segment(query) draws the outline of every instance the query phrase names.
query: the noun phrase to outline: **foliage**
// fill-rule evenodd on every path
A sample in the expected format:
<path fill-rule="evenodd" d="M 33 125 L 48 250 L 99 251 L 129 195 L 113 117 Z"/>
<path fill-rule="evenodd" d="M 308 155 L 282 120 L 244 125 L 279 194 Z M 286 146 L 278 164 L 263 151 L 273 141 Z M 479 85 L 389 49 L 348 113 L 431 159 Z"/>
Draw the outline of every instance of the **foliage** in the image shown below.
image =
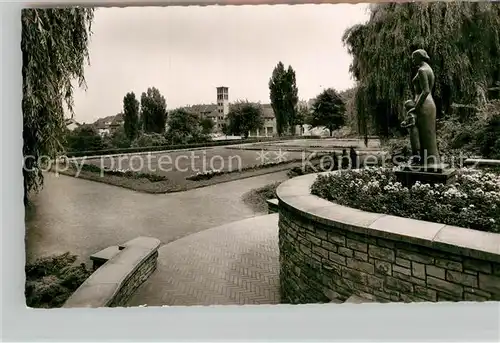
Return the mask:
<path fill-rule="evenodd" d="M 90 276 L 91 272 L 86 268 L 85 264 L 75 265 L 76 257 L 68 252 L 61 255 L 49 257 L 41 258 L 25 266 L 26 280 L 26 284 L 25 293 L 27 306 L 38 308 L 52 308 L 62 306 L 72 293 Z"/>
<path fill-rule="evenodd" d="M 143 92 L 141 96 L 141 116 L 142 124 L 144 132 L 149 133 L 165 133 L 165 126 L 167 118 L 167 113 L 166 109 L 167 107 L 165 98 L 163 97 L 158 89 L 153 87 L 147 89 L 147 92 Z"/>
<path fill-rule="evenodd" d="M 481 155 L 486 158 L 495 159 L 500 159 L 500 101 L 496 101 L 487 105 L 483 111 L 487 112 L 489 116 L 486 121 L 485 125 L 477 131 L 476 139 Z"/>
<path fill-rule="evenodd" d="M 411 79 L 416 71 L 411 61 L 411 53 L 417 49 L 425 49 L 431 58 L 431 65 L 436 76 L 435 88 L 433 92 L 438 115 L 449 113 L 452 103 L 479 104 L 483 101 L 486 90 L 493 82 L 500 79 L 500 8 L 499 4 L 494 2 L 414 2 L 408 3 L 372 4 L 371 9 L 371 17 L 367 23 L 350 27 L 344 34 L 343 41 L 353 58 L 350 71 L 358 82 L 358 89 L 356 95 L 356 106 L 360 122 L 366 128 L 373 119 L 378 130 L 382 135 L 389 136 L 391 128 L 399 129 L 399 115 L 402 111 L 402 103 L 411 97 Z"/>
<path fill-rule="evenodd" d="M 343 171 L 326 175 L 319 175 L 311 189 L 311 193 L 318 196 L 339 204 L 371 212 L 381 213 L 463 227 L 484 231 L 500 233 L 500 175 L 476 170 L 462 169 L 458 171 L 456 182 L 450 185 L 438 184 L 433 186 L 418 183 L 410 188 L 403 187 L 396 179 L 393 170 L 381 168 L 367 168 L 367 169 Z"/>
<path fill-rule="evenodd" d="M 166 136 L 171 144 L 186 144 L 190 143 L 203 142 L 209 140 L 203 132 L 199 117 L 193 113 L 182 109 L 178 109 L 172 112 L 171 112 L 168 123 L 168 131 Z"/>
<path fill-rule="evenodd" d="M 311 114 L 306 104 L 300 103 L 299 102 L 296 108 L 296 114 L 295 121 L 291 124 L 294 125 L 302 125 L 310 120 L 309 119 L 309 118 Z"/>
<path fill-rule="evenodd" d="M 331 136 L 334 130 L 339 128 L 345 123 L 345 113 L 346 109 L 345 104 L 341 96 L 334 89 L 330 88 L 325 90 L 316 97 L 309 123 L 313 126 L 326 126 L 330 131 Z"/>
<path fill-rule="evenodd" d="M 186 180 L 197 181 L 207 180 L 212 178 L 216 176 L 227 174 L 242 172 L 256 170 L 273 167 L 294 162 L 290 160 L 284 160 L 286 161 L 272 162 L 268 162 L 244 167 L 244 168 L 229 170 L 221 170 L 215 169 L 204 172 L 197 172 L 196 174 L 186 177 Z"/>
<path fill-rule="evenodd" d="M 260 188 L 253 189 L 245 194 L 244 194 L 242 198 L 243 202 L 252 208 L 256 212 L 265 212 L 268 208 L 266 200 L 273 199 L 277 198 L 276 191 L 277 187 L 282 183 L 280 182 L 274 182 L 276 183 L 269 184 Z"/>
<path fill-rule="evenodd" d="M 168 142 L 164 135 L 157 133 L 142 133 L 137 139 L 133 141 L 131 146 L 134 147 L 151 147 L 156 146 L 156 147 L 169 145 L 168 144 Z"/>
<path fill-rule="evenodd" d="M 43 175 L 37 161 L 40 156 L 49 156 L 54 157 L 62 148 L 63 144 L 61 140 L 64 135 L 65 126 L 64 109 L 65 104 L 72 113 L 73 105 L 73 87 L 71 83 L 75 78 L 80 86 L 85 86 L 84 71 L 84 66 L 89 59 L 88 46 L 94 12 L 94 8 L 51 8 L 23 9 L 21 15 L 22 32 L 21 37 L 23 93 L 22 105 L 23 117 L 23 155 L 35 157 L 26 161 L 26 165 L 23 169 L 25 204 L 28 199 L 28 193 L 33 190 L 37 191 L 43 183 Z"/>
<path fill-rule="evenodd" d="M 210 118 L 203 118 L 200 122 L 200 124 L 202 128 L 202 133 L 206 135 L 211 134 L 215 125 L 214 121 Z"/>
<path fill-rule="evenodd" d="M 123 100 L 124 122 L 124 126 L 125 134 L 129 141 L 133 141 L 138 135 L 139 127 L 139 101 L 137 100 L 134 92 L 129 92 L 131 93 L 127 93 Z"/>
<path fill-rule="evenodd" d="M 364 134 L 364 128 L 357 114 L 356 101 L 356 97 L 357 87 L 353 87 L 339 93 L 339 94 L 343 101 L 345 105 L 346 110 L 345 115 L 345 125 L 349 128 L 349 132 L 353 133 Z M 367 129 L 368 133 L 373 131 L 370 125 Z"/>
<path fill-rule="evenodd" d="M 170 144 L 159 146 L 136 146 L 128 148 L 117 148 L 93 151 L 70 152 L 66 153 L 68 157 L 97 156 L 101 155 L 118 154 L 149 152 L 165 150 L 175 150 L 192 148 L 209 147 L 221 146 L 234 144 L 266 142 L 276 141 L 276 138 L 272 137 L 251 137 L 253 138 L 224 140 L 216 141 L 209 141 L 211 140 L 184 144 Z M 287 140 L 298 139 L 295 136 L 280 137 L 279 140 Z M 321 137 L 312 135 L 310 136 L 304 136 L 300 139 L 318 139 Z"/>
<path fill-rule="evenodd" d="M 68 149 L 71 151 L 100 150 L 104 148 L 104 143 L 102 138 L 95 127 L 91 125 L 82 125 L 72 131 L 68 133 L 67 139 Z"/>
<path fill-rule="evenodd" d="M 231 109 L 228 115 L 228 131 L 233 134 L 242 135 L 246 138 L 248 135 L 249 131 L 253 131 L 262 128 L 264 124 L 263 114 L 261 106 L 258 104 L 249 103 L 248 101 L 239 101 L 230 107 Z"/>
<path fill-rule="evenodd" d="M 84 164 L 80 166 L 76 163 L 72 162 L 71 165 L 74 171 L 79 169 L 82 171 L 101 174 L 106 175 L 110 175 L 123 177 L 131 179 L 146 179 L 152 182 L 156 182 L 168 180 L 168 178 L 162 175 L 146 173 L 139 172 L 131 170 L 125 169 L 127 170 L 100 168 L 99 166 L 92 164 Z"/>
<path fill-rule="evenodd" d="M 124 148 L 128 148 L 131 146 L 131 142 L 125 133 L 125 129 L 123 126 L 119 126 L 110 134 L 106 135 L 102 137 L 104 149 L 108 149 L 117 148 L 119 149 Z"/>
<path fill-rule="evenodd" d="M 441 154 L 448 155 L 457 155 L 457 152 L 465 156 L 475 156 L 479 155 L 485 158 L 500 158 L 500 142 L 498 142 L 500 135 L 500 101 L 495 100 L 473 110 L 468 110 L 464 116 L 463 106 L 452 106 L 458 109 L 451 115 L 446 117 L 438 122 L 438 141 Z"/>
<path fill-rule="evenodd" d="M 290 65 L 286 71 L 282 62 L 280 61 L 274 69 L 269 82 L 271 104 L 276 118 L 277 133 L 280 137 L 288 128 L 296 123 L 296 108 L 298 101 L 298 90 L 296 84 L 296 79 L 295 72 Z"/>

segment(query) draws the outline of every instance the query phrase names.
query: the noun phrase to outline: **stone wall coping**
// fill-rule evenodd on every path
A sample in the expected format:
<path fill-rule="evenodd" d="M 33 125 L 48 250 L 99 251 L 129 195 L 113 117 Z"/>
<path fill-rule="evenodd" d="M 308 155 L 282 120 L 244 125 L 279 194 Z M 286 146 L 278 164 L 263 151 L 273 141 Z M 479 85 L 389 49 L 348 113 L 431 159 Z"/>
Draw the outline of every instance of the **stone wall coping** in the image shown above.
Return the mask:
<path fill-rule="evenodd" d="M 160 243 L 158 239 L 151 237 L 138 237 L 121 245 L 125 248 L 90 275 L 70 297 L 63 306 L 64 308 L 85 307 L 93 308 L 109 306 L 124 284 L 147 259 L 158 250 Z"/>
<path fill-rule="evenodd" d="M 490 159 L 477 159 L 469 158 L 464 161 L 464 164 L 469 165 L 488 166 L 494 167 L 495 166 L 500 166 L 500 160 Z"/>
<path fill-rule="evenodd" d="M 311 194 L 310 190 L 318 175 L 327 175 L 336 172 L 324 172 L 295 177 L 282 183 L 276 190 L 279 206 L 327 226 L 334 226 L 340 229 L 371 236 L 405 242 L 477 259 L 500 263 L 500 234 L 486 232 L 436 223 L 377 213 L 368 212 L 336 204 Z"/>

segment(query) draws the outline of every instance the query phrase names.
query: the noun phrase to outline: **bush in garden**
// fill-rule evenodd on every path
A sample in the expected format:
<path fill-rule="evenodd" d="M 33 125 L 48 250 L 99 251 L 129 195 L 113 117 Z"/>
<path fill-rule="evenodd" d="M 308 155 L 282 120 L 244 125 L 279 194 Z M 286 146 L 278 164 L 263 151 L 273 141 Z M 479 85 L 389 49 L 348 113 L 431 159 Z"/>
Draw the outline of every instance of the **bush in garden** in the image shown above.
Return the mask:
<path fill-rule="evenodd" d="M 496 159 L 500 159 L 500 101 L 495 101 L 488 105 L 484 110 L 488 116 L 485 124 L 478 132 L 476 137 L 478 146 L 482 156 L 486 158 Z"/>
<path fill-rule="evenodd" d="M 68 252 L 61 255 L 41 258 L 25 266 L 26 280 L 25 291 L 27 307 L 46 308 L 60 307 L 83 282 L 89 277 L 91 273 L 83 263 L 78 265 L 75 264 L 77 257 Z"/>
<path fill-rule="evenodd" d="M 157 133 L 142 133 L 137 139 L 132 142 L 131 146 L 134 147 L 140 147 L 161 146 L 165 146 L 169 144 L 167 140 L 164 135 Z"/>
<path fill-rule="evenodd" d="M 500 174 L 488 171 L 469 169 L 462 169 L 458 171 L 456 182 L 450 185 L 438 184 L 433 186 L 419 183 L 410 188 L 403 187 L 397 180 L 392 169 L 382 168 L 367 168 L 367 169 L 343 171 L 326 175 L 319 175 L 311 189 L 311 193 L 336 203 L 366 211 L 441 223 L 484 231 L 500 233 Z"/>

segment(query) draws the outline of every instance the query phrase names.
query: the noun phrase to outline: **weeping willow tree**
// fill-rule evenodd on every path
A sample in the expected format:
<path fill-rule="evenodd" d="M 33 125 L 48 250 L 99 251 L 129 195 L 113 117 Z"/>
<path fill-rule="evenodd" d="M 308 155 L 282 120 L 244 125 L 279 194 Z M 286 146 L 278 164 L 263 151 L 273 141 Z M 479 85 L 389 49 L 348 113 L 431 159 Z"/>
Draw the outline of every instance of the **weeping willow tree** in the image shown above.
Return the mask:
<path fill-rule="evenodd" d="M 431 64 L 436 76 L 434 94 L 438 115 L 449 113 L 452 103 L 475 104 L 483 98 L 489 86 L 500 79 L 500 6 L 493 2 L 420 2 L 399 4 L 374 4 L 370 6 L 371 16 L 367 23 L 351 27 L 344 33 L 343 42 L 354 59 L 349 69 L 357 81 L 356 105 L 360 127 L 366 128 L 372 120 L 381 135 L 388 136 L 394 128 L 399 128 L 399 118 L 404 100 L 412 97 L 411 80 L 416 70 L 411 62 L 411 53 L 418 48 L 426 49 L 431 58 Z"/>
<path fill-rule="evenodd" d="M 24 9 L 21 16 L 22 26 L 22 38 L 21 42 L 22 58 L 23 96 L 22 102 L 23 120 L 23 153 L 25 162 L 23 168 L 25 203 L 27 202 L 29 191 L 38 190 L 43 183 L 43 177 L 40 164 L 44 159 L 54 157 L 62 148 L 65 126 L 64 114 L 66 106 L 73 114 L 73 90 L 72 81 L 77 80 L 80 87 L 85 87 L 84 66 L 89 60 L 88 48 L 94 11 L 92 8 L 54 8 L 50 9 Z"/>

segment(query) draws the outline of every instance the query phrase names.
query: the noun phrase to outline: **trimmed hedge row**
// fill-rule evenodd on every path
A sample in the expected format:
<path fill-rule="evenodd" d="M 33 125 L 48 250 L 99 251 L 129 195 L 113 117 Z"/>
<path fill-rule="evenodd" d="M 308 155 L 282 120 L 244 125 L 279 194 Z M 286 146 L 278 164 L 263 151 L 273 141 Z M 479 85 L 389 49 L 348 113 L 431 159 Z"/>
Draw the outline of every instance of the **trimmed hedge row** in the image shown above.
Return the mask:
<path fill-rule="evenodd" d="M 178 145 L 158 146 L 123 148 L 109 149 L 93 151 L 70 152 L 66 153 L 66 157 L 83 157 L 118 154 L 136 153 L 160 151 L 167 150 L 176 150 L 192 148 L 211 147 L 238 144 L 255 143 L 273 141 L 277 141 L 297 139 L 318 139 L 323 138 L 320 136 L 287 136 L 283 137 L 264 137 L 235 140 L 213 141 L 202 143 L 197 143 Z"/>

